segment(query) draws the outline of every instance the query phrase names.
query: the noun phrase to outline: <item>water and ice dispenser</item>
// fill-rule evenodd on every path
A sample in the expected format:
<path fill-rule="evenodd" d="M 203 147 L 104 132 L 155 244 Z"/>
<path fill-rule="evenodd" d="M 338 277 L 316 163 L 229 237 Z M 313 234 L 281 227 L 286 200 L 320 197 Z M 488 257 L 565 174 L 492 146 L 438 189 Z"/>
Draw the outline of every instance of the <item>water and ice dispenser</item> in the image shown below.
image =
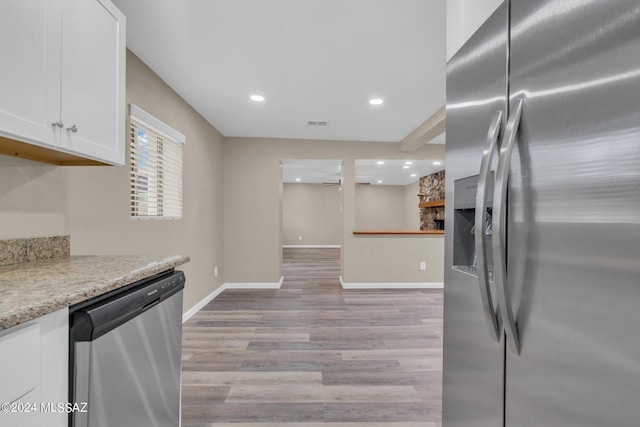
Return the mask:
<path fill-rule="evenodd" d="M 487 206 L 481 230 L 478 230 L 475 224 L 476 198 L 478 179 L 478 175 L 456 180 L 454 184 L 454 241 L 453 268 L 457 270 L 477 276 L 477 262 L 475 250 L 475 234 L 481 232 L 485 234 L 485 252 L 487 257 L 488 271 L 491 281 L 493 270 L 493 260 L 491 247 L 492 243 L 492 206 L 494 175 L 492 171 L 487 181 L 486 196 Z"/>

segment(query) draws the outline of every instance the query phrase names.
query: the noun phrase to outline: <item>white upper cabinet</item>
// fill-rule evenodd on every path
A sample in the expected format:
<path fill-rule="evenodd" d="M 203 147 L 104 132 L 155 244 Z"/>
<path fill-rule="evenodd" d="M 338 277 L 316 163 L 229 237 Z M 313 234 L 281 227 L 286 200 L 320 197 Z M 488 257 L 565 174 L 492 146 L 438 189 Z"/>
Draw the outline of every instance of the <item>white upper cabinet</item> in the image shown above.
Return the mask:
<path fill-rule="evenodd" d="M 60 146 L 60 132 L 51 124 L 59 119 L 60 97 L 61 48 L 60 44 L 61 22 L 61 10 L 59 1 L 51 0 L 3 0 L 0 7 L 0 106 L 0 135 L 33 143 Z"/>
<path fill-rule="evenodd" d="M 0 56 L 3 64 L 9 65 L 0 79 L 0 136 L 69 153 L 77 156 L 111 164 L 124 164 L 125 72 L 126 39 L 124 15 L 108 0 L 3 0 L 0 7 Z"/>
<path fill-rule="evenodd" d="M 449 60 L 480 27 L 505 0 L 447 0 L 447 35 L 446 39 L 447 47 L 447 60 Z"/>
<path fill-rule="evenodd" d="M 67 137 L 62 139 L 63 147 L 111 163 L 124 164 L 125 74 L 125 32 L 124 17 L 111 2 L 102 0 L 63 0 L 62 17 L 62 80 L 61 119 L 64 123 L 63 134 Z"/>

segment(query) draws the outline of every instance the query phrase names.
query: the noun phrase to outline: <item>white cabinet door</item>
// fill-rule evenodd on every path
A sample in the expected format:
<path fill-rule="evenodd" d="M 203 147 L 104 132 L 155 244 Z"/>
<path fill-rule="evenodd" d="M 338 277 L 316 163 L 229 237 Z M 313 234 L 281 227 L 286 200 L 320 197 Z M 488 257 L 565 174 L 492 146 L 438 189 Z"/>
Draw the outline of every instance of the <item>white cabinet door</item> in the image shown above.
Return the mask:
<path fill-rule="evenodd" d="M 124 64 L 126 44 L 124 15 L 108 0 L 63 0 L 62 15 L 62 87 L 61 118 L 64 123 L 62 142 L 64 148 L 80 153 L 87 157 L 115 164 L 124 164 L 125 76 Z"/>
<path fill-rule="evenodd" d="M 43 351 L 40 369 L 41 373 L 40 396 L 42 404 L 54 404 L 68 402 L 68 376 L 69 350 L 68 346 L 69 340 L 69 316 L 68 307 L 36 319 L 40 327 L 41 335 L 41 347 Z M 68 427 L 68 416 L 65 412 L 49 411 L 45 410 L 42 414 L 42 427 Z"/>
<path fill-rule="evenodd" d="M 66 403 L 68 399 L 68 337 L 69 333 L 68 308 L 64 308 L 0 332 L 0 403 L 11 402 L 9 409 L 18 412 L 8 412 L 0 411 L 0 426 L 31 427 L 66 427 L 68 423 L 67 413 L 54 410 L 59 403 Z M 38 413 L 33 413 L 32 403 Z"/>
<path fill-rule="evenodd" d="M 124 15 L 108 0 L 0 0 L 0 119 L 0 136 L 62 151 L 111 164 L 124 164 L 125 78 L 125 63 L 126 47 Z"/>
<path fill-rule="evenodd" d="M 44 422 L 46 416 L 47 415 L 41 412 L 41 406 L 40 402 L 42 401 L 41 392 L 40 388 L 36 388 L 11 404 L 11 410 L 15 410 L 16 412 L 2 413 L 4 424 L 0 423 L 0 425 L 5 425 L 13 427 L 39 427 L 48 426 L 48 424 Z"/>
<path fill-rule="evenodd" d="M 40 326 L 37 322 L 33 321 L 26 324 L 16 326 L 0 333 L 0 353 L 1 357 L 0 370 L 0 403 L 12 402 L 40 386 L 41 377 L 40 362 L 42 349 L 40 340 L 41 332 Z M 1 421 L 0 425 L 4 425 Z"/>
<path fill-rule="evenodd" d="M 0 93 L 0 136 L 26 141 L 40 145 L 60 146 L 60 128 L 51 125 L 60 118 L 60 88 L 61 52 L 60 33 L 61 29 L 60 8 L 60 0 L 1 0 L 0 5 Z"/>

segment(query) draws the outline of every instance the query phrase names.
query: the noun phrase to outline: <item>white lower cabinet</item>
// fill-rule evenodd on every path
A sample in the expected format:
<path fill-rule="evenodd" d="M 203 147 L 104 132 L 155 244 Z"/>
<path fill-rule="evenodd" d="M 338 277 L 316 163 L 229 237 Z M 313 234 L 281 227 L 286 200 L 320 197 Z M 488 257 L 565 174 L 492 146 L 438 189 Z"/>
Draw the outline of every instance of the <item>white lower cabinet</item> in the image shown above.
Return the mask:
<path fill-rule="evenodd" d="M 0 332 L 0 379 L 0 403 L 2 407 L 0 414 L 0 426 L 33 427 L 67 427 L 68 417 L 66 413 L 56 411 L 58 403 L 65 404 L 68 399 L 68 309 L 65 308 Z"/>
<path fill-rule="evenodd" d="M 41 413 L 40 402 L 42 401 L 40 388 L 36 388 L 24 396 L 11 403 L 10 410 L 15 412 L 3 413 L 2 415 L 4 424 L 0 424 L 15 427 L 40 427 L 49 425 L 44 418 L 45 414 Z M 57 426 L 62 424 L 52 424 Z"/>
<path fill-rule="evenodd" d="M 0 403 L 13 402 L 33 390 L 39 387 L 41 375 L 41 338 L 40 325 L 36 322 L 30 322 L 20 325 L 3 332 L 0 336 L 0 352 L 2 363 L 0 363 L 0 377 L 2 381 L 0 388 Z"/>

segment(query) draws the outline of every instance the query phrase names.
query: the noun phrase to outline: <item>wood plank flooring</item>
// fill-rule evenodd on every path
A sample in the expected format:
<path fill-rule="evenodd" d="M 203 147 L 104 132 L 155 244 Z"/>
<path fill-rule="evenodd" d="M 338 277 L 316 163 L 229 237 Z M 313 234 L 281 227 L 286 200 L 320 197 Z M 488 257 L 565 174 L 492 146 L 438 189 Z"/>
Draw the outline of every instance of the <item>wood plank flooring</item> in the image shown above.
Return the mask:
<path fill-rule="evenodd" d="M 183 362 L 182 427 L 234 426 L 239 427 L 359 427 L 440 427 L 441 413 L 442 339 L 442 290 L 342 290 L 339 283 L 339 249 L 284 249 L 284 282 L 281 290 L 226 290 L 183 326 Z"/>

